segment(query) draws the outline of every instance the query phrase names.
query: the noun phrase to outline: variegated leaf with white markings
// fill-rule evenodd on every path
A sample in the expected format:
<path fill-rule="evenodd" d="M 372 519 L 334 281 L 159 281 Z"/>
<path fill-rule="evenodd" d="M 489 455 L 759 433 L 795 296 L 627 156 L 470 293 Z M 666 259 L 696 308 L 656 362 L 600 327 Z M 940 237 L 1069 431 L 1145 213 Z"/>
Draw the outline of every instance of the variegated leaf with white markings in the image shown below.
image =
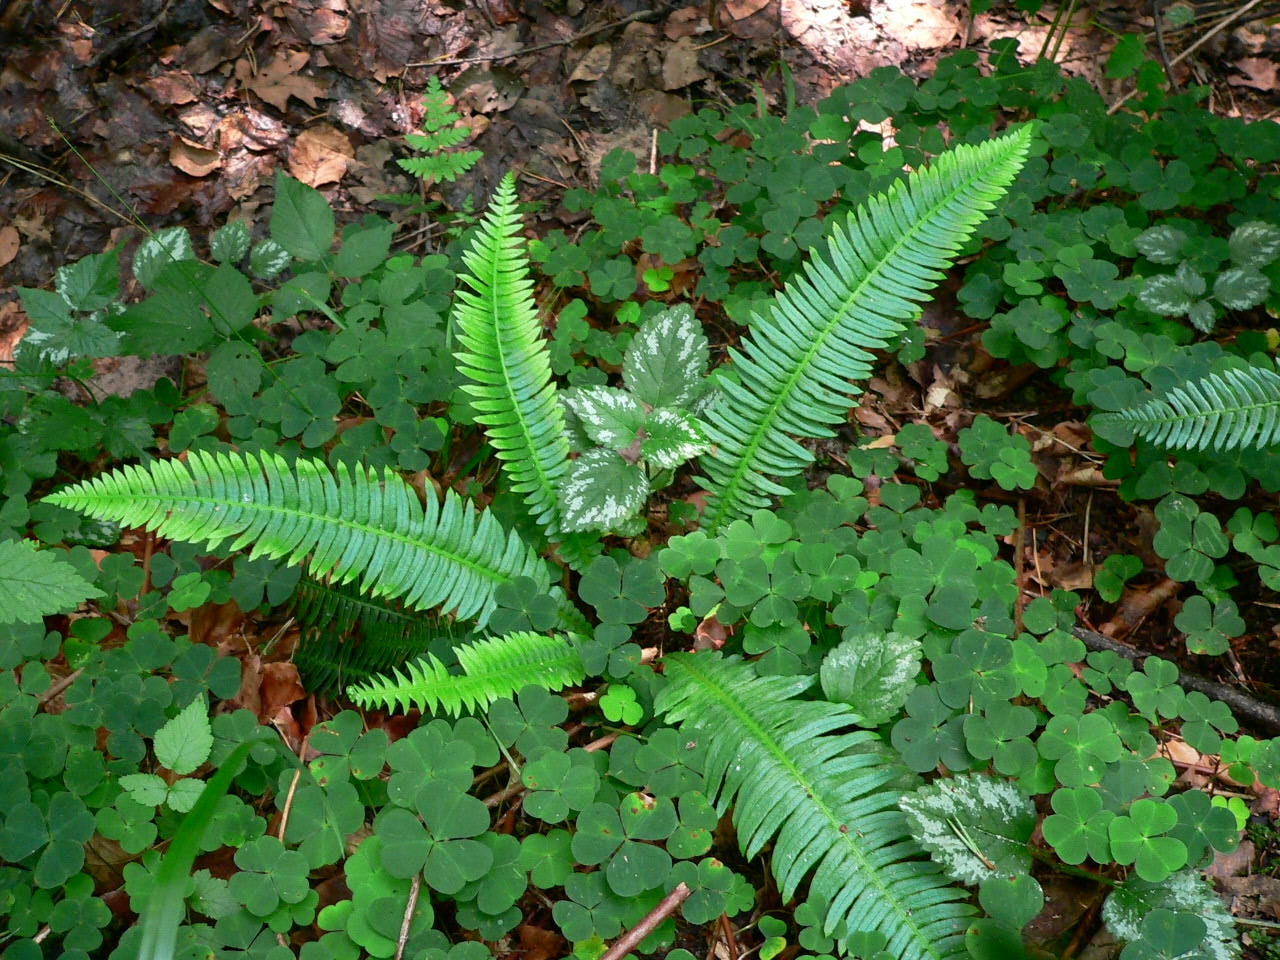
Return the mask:
<path fill-rule="evenodd" d="M 623 378 L 626 385 L 636 397 L 651 408 L 687 406 L 705 391 L 709 346 L 701 326 L 688 305 L 681 304 L 654 315 L 640 326 L 625 354 L 623 368 Z"/>
<path fill-rule="evenodd" d="M 1027 873 L 1032 861 L 1027 844 L 1036 824 L 1036 809 L 1031 799 L 1017 784 L 985 775 L 962 775 L 949 779 L 939 780 L 902 797 L 898 804 L 907 817 L 913 836 L 952 879 L 968 885 L 976 885 L 993 876 Z"/>
<path fill-rule="evenodd" d="M 591 440 L 600 445 L 615 450 L 621 450 L 633 444 L 645 424 L 646 412 L 640 401 L 625 391 L 605 386 L 583 386 L 567 393 L 564 400 L 577 416 L 584 431 Z"/>
<path fill-rule="evenodd" d="M 645 503 L 650 493 L 649 483 L 642 469 L 613 450 L 598 448 L 588 451 L 573 462 L 562 491 L 561 508 L 564 528 L 569 531 L 610 530 L 638 512 Z"/>
<path fill-rule="evenodd" d="M 645 460 L 661 469 L 673 469 L 692 457 L 704 452 L 709 448 L 699 424 L 694 418 L 680 411 L 660 407 L 652 412 L 645 424 L 646 436 L 641 443 L 640 454 Z"/>

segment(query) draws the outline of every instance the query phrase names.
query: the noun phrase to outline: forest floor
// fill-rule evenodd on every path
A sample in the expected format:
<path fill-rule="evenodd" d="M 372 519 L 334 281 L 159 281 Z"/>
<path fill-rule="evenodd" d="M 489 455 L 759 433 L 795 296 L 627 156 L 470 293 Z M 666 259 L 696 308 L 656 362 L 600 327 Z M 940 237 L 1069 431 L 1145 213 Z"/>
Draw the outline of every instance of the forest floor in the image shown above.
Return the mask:
<path fill-rule="evenodd" d="M 519 170 L 522 198 L 541 202 L 531 220 L 534 232 L 575 225 L 560 199 L 567 188 L 594 185 L 603 155 L 626 146 L 647 162 L 656 131 L 692 108 L 752 101 L 781 112 L 789 101 L 813 103 L 835 87 L 887 64 L 926 78 L 939 58 L 963 46 L 984 53 L 993 39 L 1016 36 L 1028 61 L 1047 47 L 1069 71 L 1092 80 L 1114 101 L 1127 91 L 1109 87 L 1102 68 L 1117 35 L 1154 30 L 1147 3 L 1130 0 L 1102 10 L 1082 9 L 1058 31 L 1052 7 L 1030 17 L 1007 4 L 970 18 L 966 5 L 923 0 L 602 0 L 473 0 L 68 0 L 62 3 L 0 0 L 0 364 L 9 358 L 26 325 L 16 288 L 48 286 L 58 266 L 120 244 L 137 245 L 142 231 L 180 224 L 209 230 L 231 218 L 250 218 L 271 204 L 277 169 L 325 192 L 342 220 L 354 221 L 371 210 L 403 219 L 399 245 L 419 253 L 432 247 L 436 229 L 377 198 L 419 188 L 393 161 L 406 154 L 404 136 L 420 127 L 422 91 L 433 75 L 447 86 L 483 158 L 470 174 L 439 192 L 456 209 L 470 192 L 480 205 L 506 170 Z M 1209 83 L 1214 111 L 1266 121 L 1280 116 L 1277 75 L 1280 30 L 1247 15 L 1206 40 L 1216 20 L 1209 15 L 1165 36 L 1167 63 L 1200 44 L 1171 70 L 1181 82 Z M 1086 497 L 1054 494 L 1051 501 L 1026 506 L 1042 535 L 1028 552 L 1027 577 L 1041 588 L 1080 589 L 1092 583 L 1088 549 L 1149 554 L 1151 530 L 1140 513 L 1121 517 L 1089 516 Z M 1170 647 L 1169 581 L 1128 593 L 1091 626 L 1188 663 Z M 953 375 L 937 364 L 925 382 L 877 379 L 859 420 L 873 430 L 880 413 L 929 390 L 954 392 L 962 410 L 982 378 Z M 1280 688 L 1279 633 L 1235 666 L 1242 677 Z M 1070 445 L 1084 446 L 1083 427 L 1065 422 L 1049 431 Z M 1192 665 L 1222 675 L 1225 660 Z"/>

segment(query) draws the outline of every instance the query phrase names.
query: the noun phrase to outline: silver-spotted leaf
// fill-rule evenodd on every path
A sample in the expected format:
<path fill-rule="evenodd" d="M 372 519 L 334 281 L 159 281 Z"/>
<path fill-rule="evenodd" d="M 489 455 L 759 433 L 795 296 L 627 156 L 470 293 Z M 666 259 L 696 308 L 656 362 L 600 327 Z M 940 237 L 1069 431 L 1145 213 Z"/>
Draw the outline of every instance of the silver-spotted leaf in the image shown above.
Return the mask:
<path fill-rule="evenodd" d="M 884 634 L 868 633 L 849 636 L 824 658 L 820 671 L 821 683 L 826 699 L 851 706 L 860 716 L 864 725 L 876 726 L 892 718 L 902 707 L 916 683 L 922 652 L 922 641 L 894 632 Z"/>
<path fill-rule="evenodd" d="M 623 367 L 623 380 L 633 394 L 651 408 L 666 406 L 685 406 L 703 392 L 708 360 L 708 341 L 690 307 L 681 304 L 654 315 L 642 324 L 626 351 Z"/>

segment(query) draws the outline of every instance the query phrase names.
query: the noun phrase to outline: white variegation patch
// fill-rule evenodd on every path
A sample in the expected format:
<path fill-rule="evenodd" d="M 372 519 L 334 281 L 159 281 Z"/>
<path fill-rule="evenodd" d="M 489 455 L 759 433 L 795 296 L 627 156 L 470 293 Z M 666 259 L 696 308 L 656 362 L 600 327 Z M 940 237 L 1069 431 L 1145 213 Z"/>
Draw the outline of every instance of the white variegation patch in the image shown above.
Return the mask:
<path fill-rule="evenodd" d="M 651 408 L 686 406 L 703 392 L 709 353 L 708 342 L 699 322 L 688 305 L 681 304 L 656 314 L 641 325 L 624 355 L 623 380 L 634 395 Z"/>
<path fill-rule="evenodd" d="M 861 634 L 848 637 L 824 657 L 820 670 L 821 685 L 828 700 L 847 704 L 859 714 L 864 725 L 875 726 L 885 722 L 898 712 L 915 686 L 922 655 L 922 641 L 895 632 Z"/>
<path fill-rule="evenodd" d="M 561 491 L 562 526 L 569 532 L 592 530 L 608 531 L 638 512 L 644 505 L 650 492 L 648 480 L 638 466 L 628 462 L 617 452 L 599 448 L 587 452 L 573 462 Z"/>
<path fill-rule="evenodd" d="M 1230 236 L 1228 242 L 1232 261 L 1239 266 L 1258 267 L 1273 262 L 1280 254 L 1280 228 L 1272 224 L 1260 221 L 1249 221 L 1238 226 Z"/>
<path fill-rule="evenodd" d="M 641 445 L 640 453 L 645 460 L 662 469 L 672 469 L 707 450 L 709 446 L 697 421 L 687 414 L 667 408 L 660 408 L 653 411 L 645 425 L 646 437 Z"/>
<path fill-rule="evenodd" d="M 163 268 L 173 262 L 196 260 L 195 254 L 189 232 L 184 227 L 171 227 L 159 231 L 145 238 L 139 246 L 133 262 L 133 272 L 139 283 L 146 289 L 151 290 Z"/>
<path fill-rule="evenodd" d="M 1149 913 L 1158 909 L 1196 914 L 1206 924 L 1206 936 L 1197 949 L 1215 960 L 1238 960 L 1240 951 L 1232 917 L 1210 883 L 1198 870 L 1187 869 L 1179 872 L 1158 883 L 1150 883 L 1134 876 L 1115 889 L 1103 905 L 1102 916 L 1108 928 L 1118 939 L 1132 943 L 1142 938 L 1142 922 Z"/>
<path fill-rule="evenodd" d="M 616 450 L 626 448 L 634 442 L 645 421 L 646 413 L 642 404 L 627 392 L 606 386 L 584 386 L 565 394 L 565 402 L 577 416 L 585 433 L 596 443 Z"/>
<path fill-rule="evenodd" d="M 1029 872 L 1031 859 L 1027 844 L 1036 823 L 1035 806 L 1029 796 L 1015 783 L 984 775 L 962 775 L 925 786 L 901 798 L 899 805 L 906 815 L 913 835 L 952 878 L 967 885 L 976 885 L 993 876 Z"/>
<path fill-rule="evenodd" d="M 1177 263 L 1181 260 L 1184 246 L 1188 238 L 1185 232 L 1168 224 L 1160 224 L 1141 232 L 1134 240 L 1135 246 L 1145 257 L 1155 263 L 1169 265 Z"/>

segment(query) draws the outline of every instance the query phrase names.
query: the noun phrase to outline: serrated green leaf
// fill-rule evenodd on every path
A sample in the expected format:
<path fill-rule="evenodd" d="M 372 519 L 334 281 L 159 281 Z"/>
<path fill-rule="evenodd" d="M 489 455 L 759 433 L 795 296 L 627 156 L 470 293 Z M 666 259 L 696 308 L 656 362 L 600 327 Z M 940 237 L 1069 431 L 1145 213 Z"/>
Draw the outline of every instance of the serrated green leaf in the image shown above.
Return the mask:
<path fill-rule="evenodd" d="M 275 183 L 276 194 L 270 220 L 270 237 L 295 258 L 305 261 L 320 261 L 328 256 L 333 244 L 335 232 L 335 220 L 333 212 L 324 196 L 317 191 L 278 170 Z"/>
<path fill-rule="evenodd" d="M 681 304 L 653 315 L 640 326 L 626 352 L 623 367 L 623 380 L 630 391 L 650 408 L 686 406 L 704 389 L 708 357 L 708 341 L 689 305 Z"/>
<path fill-rule="evenodd" d="M 103 592 L 88 582 L 68 563 L 59 559 L 52 551 L 37 549 L 33 543 L 23 540 L 0 540 L 0 624 L 23 623 L 39 623 L 45 616 L 69 612 L 85 600 L 104 596 Z"/>
<path fill-rule="evenodd" d="M 1145 230 L 1134 239 L 1134 243 L 1140 253 L 1152 262 L 1164 265 L 1172 265 L 1181 262 L 1183 250 L 1188 236 L 1181 230 L 1169 224 L 1159 224 Z"/>
<path fill-rule="evenodd" d="M 197 697 L 177 715 L 166 722 L 155 734 L 154 745 L 157 759 L 166 768 L 178 774 L 189 774 L 208 759 L 212 749 L 213 737 L 204 697 Z"/>
<path fill-rule="evenodd" d="M 887 721 L 899 712 L 916 683 L 922 654 L 922 641 L 895 632 L 846 634 L 845 639 L 823 659 L 820 671 L 822 688 L 828 700 L 848 704 L 857 712 L 866 726 L 876 726 Z"/>
<path fill-rule="evenodd" d="M 1267 277 L 1252 266 L 1234 266 L 1221 272 L 1214 281 L 1213 295 L 1216 300 L 1229 310 L 1246 310 L 1265 302 L 1270 290 L 1270 283 Z"/>
<path fill-rule="evenodd" d="M 172 227 L 161 230 L 146 237 L 139 246 L 133 261 L 133 273 L 143 288 L 148 290 L 152 289 L 162 269 L 175 261 L 191 261 L 196 259 L 189 231 L 183 227 Z"/>
<path fill-rule="evenodd" d="M 233 220 L 219 227 L 210 237 L 210 251 L 213 259 L 220 263 L 228 263 L 233 265 L 241 261 L 249 250 L 251 235 L 247 222 L 241 220 Z"/>
<path fill-rule="evenodd" d="M 103 253 L 87 256 L 72 264 L 61 267 L 56 271 L 55 288 L 58 294 L 74 309 L 87 312 L 103 309 L 115 301 L 119 294 L 119 249 L 113 249 Z"/>
<path fill-rule="evenodd" d="M 1280 256 L 1280 227 L 1261 221 L 1251 221 L 1238 225 L 1228 239 L 1231 261 L 1237 265 L 1256 268 L 1270 263 Z"/>
<path fill-rule="evenodd" d="M 579 457 L 572 465 L 562 491 L 563 526 L 567 531 L 608 530 L 634 515 L 644 506 L 650 492 L 648 480 L 639 466 L 629 462 L 612 450 L 594 449 Z"/>
<path fill-rule="evenodd" d="M 709 447 L 697 420 L 685 413 L 667 408 L 660 408 L 653 411 L 644 424 L 645 439 L 641 442 L 640 453 L 642 458 L 660 469 L 673 469 L 692 457 L 705 452 Z"/>
<path fill-rule="evenodd" d="M 169 787 L 162 777 L 154 774 L 138 773 L 123 776 L 119 778 L 120 785 L 136 803 L 151 806 L 157 806 L 164 802 L 168 794 Z"/>
<path fill-rule="evenodd" d="M 587 386 L 565 393 L 564 400 L 577 416 L 588 437 L 596 443 L 614 450 L 624 450 L 633 444 L 645 423 L 645 410 L 639 401 L 626 391 L 604 386 Z"/>

